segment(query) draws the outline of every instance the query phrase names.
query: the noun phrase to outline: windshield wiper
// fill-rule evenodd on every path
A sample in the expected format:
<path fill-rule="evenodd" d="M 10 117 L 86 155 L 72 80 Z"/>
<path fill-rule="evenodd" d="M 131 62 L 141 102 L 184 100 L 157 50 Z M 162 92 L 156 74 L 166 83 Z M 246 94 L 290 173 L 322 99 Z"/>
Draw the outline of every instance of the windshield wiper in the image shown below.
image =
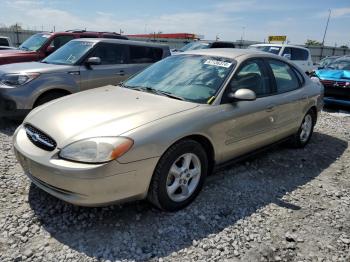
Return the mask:
<path fill-rule="evenodd" d="M 165 96 L 176 99 L 184 101 L 187 100 L 179 96 L 173 94 L 169 92 L 164 91 L 155 89 L 150 87 L 138 86 L 128 86 L 123 83 L 122 82 L 121 86 L 124 87 L 139 91 L 148 92 L 159 95 Z"/>
<path fill-rule="evenodd" d="M 169 92 L 158 90 L 157 89 L 157 93 L 160 93 L 168 97 L 184 101 L 185 101 L 187 100 L 182 97 L 176 95 Z"/>
<path fill-rule="evenodd" d="M 18 48 L 25 51 L 29 51 L 29 48 L 22 46 Z"/>

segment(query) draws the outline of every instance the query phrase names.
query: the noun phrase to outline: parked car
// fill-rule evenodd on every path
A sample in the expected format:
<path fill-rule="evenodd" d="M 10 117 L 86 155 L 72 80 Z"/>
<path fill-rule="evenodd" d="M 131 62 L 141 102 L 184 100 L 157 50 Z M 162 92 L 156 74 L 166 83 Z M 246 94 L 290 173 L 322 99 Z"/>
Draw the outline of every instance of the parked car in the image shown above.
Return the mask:
<path fill-rule="evenodd" d="M 4 46 L 0 46 L 0 50 L 13 50 L 17 48 L 14 47 Z"/>
<path fill-rule="evenodd" d="M 267 52 L 272 53 L 276 55 L 282 56 L 290 60 L 302 69 L 306 74 L 310 74 L 313 70 L 313 63 L 311 58 L 310 51 L 306 48 L 300 46 L 284 44 L 253 44 L 255 45 L 250 45 L 249 48 L 252 48 Z"/>
<path fill-rule="evenodd" d="M 79 38 L 101 38 L 124 39 L 128 38 L 117 33 L 101 32 L 91 32 L 83 30 L 70 30 L 63 32 L 45 32 L 36 34 L 30 37 L 20 45 L 18 49 L 12 50 L 0 50 L 0 65 L 5 64 L 23 62 L 35 61 L 39 61 L 43 59 L 71 40 Z"/>
<path fill-rule="evenodd" d="M 35 62 L 19 63 L 0 66 L 0 116 L 16 116 L 25 114 L 31 109 L 52 100 L 66 95 L 93 88 L 110 84 L 116 84 L 146 67 L 152 63 L 156 62 L 170 54 L 169 47 L 150 43 L 132 41 L 126 40 L 104 39 L 77 39 L 68 43 L 40 62 Z"/>
<path fill-rule="evenodd" d="M 319 69 L 323 69 L 327 67 L 330 63 L 339 58 L 341 57 L 339 56 L 328 56 L 320 60 L 320 62 L 315 64 L 318 70 Z"/>
<path fill-rule="evenodd" d="M 179 49 L 174 49 L 172 50 L 172 54 L 180 53 L 183 52 L 187 51 L 203 49 L 212 48 L 236 48 L 235 43 L 227 41 L 196 41 L 194 42 L 188 43 L 188 44 Z"/>
<path fill-rule="evenodd" d="M 313 81 L 287 60 L 267 53 L 241 49 L 206 49 L 187 52 L 161 60 L 118 86 L 107 86 L 83 92 L 53 101 L 32 111 L 14 134 L 14 147 L 17 158 L 31 181 L 45 191 L 61 199 L 78 205 L 97 206 L 119 201 L 146 198 L 159 208 L 172 211 L 185 207 L 197 196 L 207 175 L 218 165 L 222 165 L 233 159 L 244 156 L 256 150 L 287 139 L 296 147 L 304 147 L 311 137 L 318 113 L 322 106 L 322 85 Z"/>
<path fill-rule="evenodd" d="M 328 64 L 326 68 L 314 71 L 314 75 L 319 78 L 325 89 L 324 94 L 325 95 L 324 100 L 326 104 L 346 105 L 349 106 L 350 104 L 350 57 L 341 57 Z"/>
<path fill-rule="evenodd" d="M 7 47 L 13 47 L 13 45 L 11 39 L 9 37 L 1 36 L 0 37 L 0 48 Z"/>

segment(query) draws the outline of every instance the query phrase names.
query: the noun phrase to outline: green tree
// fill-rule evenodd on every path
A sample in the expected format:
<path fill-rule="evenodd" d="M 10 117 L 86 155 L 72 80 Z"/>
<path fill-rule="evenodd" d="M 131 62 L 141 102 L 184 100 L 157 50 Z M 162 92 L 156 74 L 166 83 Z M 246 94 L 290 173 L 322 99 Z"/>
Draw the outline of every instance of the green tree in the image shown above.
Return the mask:
<path fill-rule="evenodd" d="M 322 46 L 322 43 L 316 40 L 307 39 L 307 41 L 305 43 L 306 46 Z"/>

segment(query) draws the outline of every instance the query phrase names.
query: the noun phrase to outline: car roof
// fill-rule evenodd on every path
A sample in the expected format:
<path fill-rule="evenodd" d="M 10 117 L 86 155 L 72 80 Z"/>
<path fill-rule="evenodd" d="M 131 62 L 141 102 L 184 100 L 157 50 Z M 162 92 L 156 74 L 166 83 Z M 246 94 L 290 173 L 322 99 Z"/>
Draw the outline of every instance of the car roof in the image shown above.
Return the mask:
<path fill-rule="evenodd" d="M 126 44 L 142 46 L 157 47 L 161 48 L 168 47 L 167 45 L 140 41 L 136 41 L 123 39 L 119 39 L 103 38 L 78 38 L 70 41 L 79 41 L 97 43 L 101 42 L 106 43 L 107 43 Z"/>
<path fill-rule="evenodd" d="M 243 56 L 246 58 L 247 56 L 252 57 L 256 56 L 260 56 L 276 58 L 280 58 L 279 56 L 265 52 L 257 50 L 251 49 L 226 48 L 213 48 L 211 49 L 203 49 L 187 51 L 186 51 L 181 54 L 193 54 L 207 56 L 214 56 L 232 59 L 236 59 Z"/>
<path fill-rule="evenodd" d="M 350 61 L 350 57 L 346 56 L 342 56 L 338 58 L 333 61 Z"/>
<path fill-rule="evenodd" d="M 257 44 L 249 45 L 253 47 L 262 46 L 267 46 L 282 47 L 282 46 L 287 47 L 292 47 L 299 48 L 303 49 L 308 50 L 307 48 L 297 45 L 285 44 L 273 44 L 266 43 L 262 44 Z"/>

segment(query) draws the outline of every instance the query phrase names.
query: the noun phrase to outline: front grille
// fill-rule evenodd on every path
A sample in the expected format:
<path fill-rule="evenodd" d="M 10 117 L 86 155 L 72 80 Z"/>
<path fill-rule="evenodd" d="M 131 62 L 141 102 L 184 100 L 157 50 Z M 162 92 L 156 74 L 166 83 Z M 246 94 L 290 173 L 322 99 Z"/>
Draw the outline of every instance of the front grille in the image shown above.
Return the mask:
<path fill-rule="evenodd" d="M 339 81 L 327 80 L 321 80 L 321 82 L 324 86 L 325 87 L 345 87 L 347 86 L 347 82 L 343 81 Z"/>
<path fill-rule="evenodd" d="M 331 97 L 339 99 L 347 100 L 350 99 L 350 87 L 346 81 L 323 80 L 322 80 L 321 81 L 322 85 L 323 83 L 324 89 L 324 96 L 327 97 Z"/>
<path fill-rule="evenodd" d="M 29 124 L 26 124 L 24 125 L 28 139 L 35 145 L 40 148 L 47 151 L 52 151 L 56 148 L 57 144 L 54 139 L 47 135 L 43 132 L 33 126 Z"/>

